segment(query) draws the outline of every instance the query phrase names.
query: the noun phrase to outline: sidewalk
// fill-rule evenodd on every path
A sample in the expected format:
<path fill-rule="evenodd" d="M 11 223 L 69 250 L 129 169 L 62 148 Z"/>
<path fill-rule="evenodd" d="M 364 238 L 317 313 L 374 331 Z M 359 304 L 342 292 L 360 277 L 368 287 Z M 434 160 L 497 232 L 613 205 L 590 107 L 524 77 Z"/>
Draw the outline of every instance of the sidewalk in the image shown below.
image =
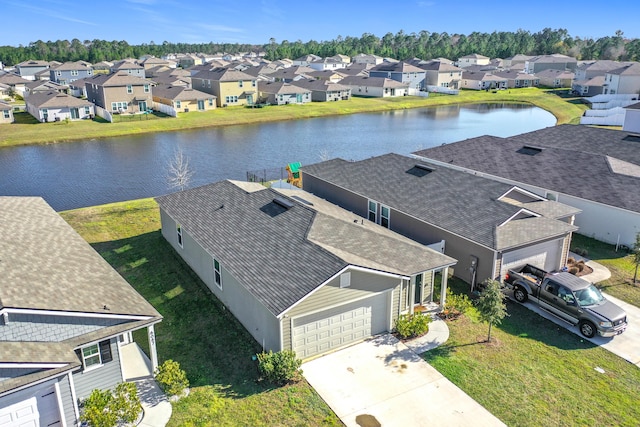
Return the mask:
<path fill-rule="evenodd" d="M 587 275 L 581 276 L 581 278 L 588 281 L 592 283 L 597 283 L 601 281 L 606 280 L 611 277 L 611 273 L 607 268 L 600 264 L 594 261 L 576 254 L 572 252 L 569 252 L 569 257 L 571 257 L 578 261 L 583 260 L 587 266 L 588 266 L 594 271 Z"/>

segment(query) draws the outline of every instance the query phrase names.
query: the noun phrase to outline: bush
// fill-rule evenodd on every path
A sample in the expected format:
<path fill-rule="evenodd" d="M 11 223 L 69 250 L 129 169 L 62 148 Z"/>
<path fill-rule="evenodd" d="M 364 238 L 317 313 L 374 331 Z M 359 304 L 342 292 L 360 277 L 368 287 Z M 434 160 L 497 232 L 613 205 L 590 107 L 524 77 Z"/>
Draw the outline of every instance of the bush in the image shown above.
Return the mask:
<path fill-rule="evenodd" d="M 418 312 L 411 314 L 401 314 L 396 321 L 395 328 L 398 335 L 403 339 L 411 338 L 423 335 L 428 332 L 428 325 L 431 320 L 430 316 Z"/>
<path fill-rule="evenodd" d="M 575 266 L 570 268 L 569 267 L 568 272 L 571 274 L 576 275 L 578 272 L 579 271 L 577 267 L 576 268 Z"/>
<path fill-rule="evenodd" d="M 266 380 L 275 384 L 284 384 L 291 381 L 297 380 L 302 372 L 300 368 L 302 361 L 296 358 L 295 352 L 290 350 L 280 351 L 275 353 L 271 351 L 257 354 L 259 372 Z"/>
<path fill-rule="evenodd" d="M 185 389 L 189 387 L 189 383 L 185 371 L 181 369 L 179 363 L 170 359 L 167 360 L 156 369 L 155 376 L 157 381 L 163 390 L 167 395 L 181 395 Z"/>
<path fill-rule="evenodd" d="M 82 404 L 82 412 L 80 418 L 84 422 L 93 427 L 113 427 L 119 424 L 134 423 L 140 415 L 142 410 L 141 404 L 137 393 L 137 389 L 134 383 L 121 383 L 116 386 L 115 391 L 94 389 L 90 395 Z"/>
<path fill-rule="evenodd" d="M 472 303 L 468 296 L 464 294 L 452 294 L 451 288 L 447 288 L 446 295 L 446 301 L 444 305 L 443 311 L 439 314 L 441 318 L 448 319 L 455 319 L 461 315 L 465 313 L 472 307 Z"/>

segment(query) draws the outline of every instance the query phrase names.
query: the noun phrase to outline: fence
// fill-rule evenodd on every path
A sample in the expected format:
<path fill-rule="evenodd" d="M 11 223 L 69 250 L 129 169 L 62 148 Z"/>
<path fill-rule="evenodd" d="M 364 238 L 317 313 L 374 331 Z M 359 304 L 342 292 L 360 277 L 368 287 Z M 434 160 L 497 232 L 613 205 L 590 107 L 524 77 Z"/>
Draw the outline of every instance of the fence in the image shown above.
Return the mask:
<path fill-rule="evenodd" d="M 95 108 L 96 115 L 100 116 L 101 117 L 110 122 L 113 122 L 113 118 L 112 114 L 103 108 L 96 105 Z"/>
<path fill-rule="evenodd" d="M 428 92 L 422 91 L 415 88 L 408 88 L 408 95 L 412 96 L 427 97 L 429 96 Z"/>
<path fill-rule="evenodd" d="M 450 88 L 432 85 L 428 85 L 427 87 L 427 91 L 429 92 L 446 94 L 453 95 L 457 95 L 459 94 L 459 90 Z"/>
<path fill-rule="evenodd" d="M 283 167 L 278 168 L 264 169 L 259 170 L 249 171 L 246 174 L 248 182 L 256 182 L 264 184 L 271 181 L 282 180 L 286 180 L 288 176 L 287 170 Z"/>
<path fill-rule="evenodd" d="M 152 108 L 165 114 L 173 117 L 177 117 L 177 111 L 171 106 L 157 102 L 153 102 L 152 104 Z"/>
<path fill-rule="evenodd" d="M 589 125 L 619 126 L 623 126 L 624 122 L 625 114 L 615 114 L 608 116 L 583 116 L 580 120 L 580 124 Z"/>

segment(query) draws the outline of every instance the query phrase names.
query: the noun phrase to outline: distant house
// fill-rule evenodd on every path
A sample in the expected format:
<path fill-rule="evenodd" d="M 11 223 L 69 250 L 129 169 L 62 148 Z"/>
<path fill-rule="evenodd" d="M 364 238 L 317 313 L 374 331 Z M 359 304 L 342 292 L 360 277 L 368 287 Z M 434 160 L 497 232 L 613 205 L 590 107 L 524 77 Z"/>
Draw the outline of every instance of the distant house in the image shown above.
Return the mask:
<path fill-rule="evenodd" d="M 319 56 L 314 54 L 307 54 L 309 55 L 304 55 L 300 57 L 293 60 L 291 64 L 293 66 L 309 66 L 310 63 L 316 61 L 321 60 L 323 59 Z"/>
<path fill-rule="evenodd" d="M 204 62 L 203 58 L 196 55 L 190 54 L 183 54 L 177 56 L 176 60 L 179 66 L 186 69 L 195 65 L 202 65 Z"/>
<path fill-rule="evenodd" d="M 266 77 L 273 81 L 280 81 L 288 83 L 301 79 L 307 79 L 312 78 L 312 74 L 318 71 L 306 66 L 291 66 L 291 67 L 279 69 L 273 72 L 268 74 Z"/>
<path fill-rule="evenodd" d="M 0 72 L 0 83 L 5 85 L 9 87 L 11 91 L 23 96 L 26 90 L 26 84 L 30 82 L 30 80 L 25 79 L 18 75 L 13 73 L 7 72 Z"/>
<path fill-rule="evenodd" d="M 86 119 L 94 117 L 95 113 L 94 105 L 89 101 L 80 99 L 57 91 L 43 92 L 36 91 L 25 98 L 26 111 L 42 123 L 57 121 Z"/>
<path fill-rule="evenodd" d="M 555 88 L 571 88 L 573 81 L 575 77 L 575 73 L 565 70 L 547 69 L 536 73 L 535 76 L 540 80 L 540 85 Z"/>
<path fill-rule="evenodd" d="M 478 65 L 483 66 L 490 64 L 490 58 L 486 56 L 478 54 L 472 54 L 464 56 L 458 58 L 456 65 L 460 68 L 465 68 L 470 66 L 474 66 Z"/>
<path fill-rule="evenodd" d="M 513 68 L 519 68 L 524 69 L 524 64 L 528 61 L 534 57 L 532 56 L 520 54 L 515 55 L 504 59 L 503 66 L 508 69 Z M 520 66 L 522 67 L 515 67 Z"/>
<path fill-rule="evenodd" d="M 428 304 L 435 299 L 444 302 L 449 268 L 456 263 L 455 259 L 412 241 L 366 219 L 301 190 L 277 190 L 255 183 L 224 181 L 156 198 L 160 208 L 163 236 L 213 293 L 266 351 L 293 350 L 299 358 L 306 359 L 336 350 L 392 329 L 399 314 L 413 312 L 414 307 Z M 435 282 L 441 283 L 439 295 L 434 292 Z"/>
<path fill-rule="evenodd" d="M 348 75 L 340 72 L 344 69 L 339 70 L 341 71 L 322 70 L 324 71 L 315 71 L 308 73 L 303 73 L 307 76 L 312 79 L 319 80 L 324 80 L 329 81 L 333 83 L 337 83 Z"/>
<path fill-rule="evenodd" d="M 97 75 L 86 80 L 85 87 L 87 94 L 87 98 L 96 105 L 112 113 L 141 113 L 146 112 L 153 106 L 152 90 L 154 83 L 148 80 L 121 71 L 117 73 L 113 73 L 106 75 Z"/>
<path fill-rule="evenodd" d="M 545 55 L 535 56 L 526 61 L 524 71 L 529 74 L 537 75 L 541 72 L 547 70 L 558 70 L 563 71 L 568 70 L 572 72 L 577 68 L 577 61 L 575 58 L 560 54 L 553 54 L 551 55 Z"/>
<path fill-rule="evenodd" d="M 462 74 L 461 88 L 476 90 L 504 89 L 508 88 L 508 79 L 503 77 L 498 76 L 489 71 L 464 71 Z"/>
<path fill-rule="evenodd" d="M 575 125 L 559 125 L 507 138 L 483 136 L 420 151 L 417 155 L 434 160 L 447 167 L 465 170 L 472 173 L 516 185 L 536 194 L 582 210 L 575 220 L 580 233 L 608 243 L 633 246 L 640 226 L 640 153 L 638 146 L 640 140 L 632 128 L 627 131 Z"/>
<path fill-rule="evenodd" d="M 54 91 L 62 93 L 69 93 L 69 86 L 47 80 L 36 80 L 26 84 L 25 87 L 24 97 L 30 96 L 32 94 L 36 92 L 49 92 Z"/>
<path fill-rule="evenodd" d="M 623 66 L 605 73 L 604 94 L 609 94 L 613 95 L 618 94 L 638 94 L 640 91 L 640 63 L 634 62 Z"/>
<path fill-rule="evenodd" d="M 595 96 L 603 93 L 604 89 L 605 76 L 598 76 L 590 78 L 583 80 L 579 80 L 575 77 L 572 83 L 572 90 L 575 94 L 587 97 Z"/>
<path fill-rule="evenodd" d="M 507 79 L 507 88 L 515 88 L 536 87 L 540 85 L 540 80 L 538 77 L 515 70 L 504 70 L 502 71 L 494 71 L 493 74 L 495 76 Z"/>
<path fill-rule="evenodd" d="M 49 68 L 50 76 L 50 80 L 63 85 L 67 85 L 76 80 L 93 76 L 93 70 L 90 65 L 82 61 L 78 61 L 74 62 L 68 62 Z"/>
<path fill-rule="evenodd" d="M 0 83 L 0 100 L 7 100 L 11 98 L 11 88 L 8 84 Z"/>
<path fill-rule="evenodd" d="M 349 100 L 351 97 L 351 88 L 339 83 L 335 83 L 325 80 L 309 80 L 303 79 L 294 82 L 293 85 L 306 89 L 311 91 L 311 97 L 313 102 L 321 102 L 345 100 Z"/>
<path fill-rule="evenodd" d="M 425 83 L 426 72 L 422 69 L 403 61 L 395 63 L 384 63 L 377 65 L 369 70 L 369 76 L 374 77 L 391 79 L 407 85 L 409 88 L 419 90 L 424 89 Z"/>
<path fill-rule="evenodd" d="M 416 66 L 425 71 L 425 86 L 433 86 L 457 89 L 459 88 L 462 77 L 463 69 L 446 62 L 431 60 L 433 61 L 420 61 Z"/>
<path fill-rule="evenodd" d="M 391 79 L 379 77 L 353 76 L 347 76 L 339 83 L 350 88 L 352 96 L 371 97 L 395 97 L 408 95 L 408 85 Z"/>
<path fill-rule="evenodd" d="M 177 62 L 169 60 L 150 56 L 142 61 L 141 64 L 145 70 L 148 70 L 159 66 L 163 66 L 174 70 L 177 66 Z"/>
<path fill-rule="evenodd" d="M 142 78 L 145 78 L 145 71 L 144 67 L 132 61 L 123 60 L 114 63 L 112 67 L 110 68 L 110 72 L 116 74 L 121 73 L 125 73 L 131 76 Z"/>
<path fill-rule="evenodd" d="M 302 104 L 311 102 L 311 90 L 291 84 L 283 82 L 266 82 L 260 81 L 258 84 L 258 98 L 260 103 L 266 103 L 275 105 L 296 104 Z"/>
<path fill-rule="evenodd" d="M 49 69 L 50 63 L 46 61 L 36 60 L 27 60 L 15 65 L 15 67 L 18 73 L 21 77 L 27 80 L 36 80 L 36 73 Z"/>
<path fill-rule="evenodd" d="M 13 107 L 9 104 L 3 101 L 0 101 L 0 124 L 13 123 L 14 121 L 13 111 Z"/>
<path fill-rule="evenodd" d="M 155 327 L 162 319 L 161 315 L 139 294 L 40 197 L 0 197 L 0 220 L 4 237 L 0 250 L 0 276 L 2 280 L 0 291 L 0 418 L 5 426 L 80 426 L 80 404 L 94 389 L 111 390 L 119 383 L 135 379 L 138 366 L 144 366 L 141 351 L 132 338 L 132 332 L 145 330 L 149 339 L 144 339 L 151 361 L 146 373 L 150 375 L 157 366 Z"/>
<path fill-rule="evenodd" d="M 217 107 L 221 107 L 241 105 L 252 105 L 256 102 L 257 96 L 257 80 L 255 77 L 243 72 L 232 69 L 219 67 L 209 70 L 203 70 L 198 72 L 192 76 L 192 87 L 203 92 L 211 94 L 216 96 Z"/>
<path fill-rule="evenodd" d="M 328 57 L 330 58 L 319 59 L 315 61 L 310 62 L 307 66 L 315 70 L 321 71 L 326 70 L 339 70 L 346 67 L 349 64 L 340 59 L 332 57 Z"/>
<path fill-rule="evenodd" d="M 501 279 L 508 269 L 529 262 L 549 271 L 561 268 L 566 261 L 572 232 L 578 228 L 571 224 L 578 209 L 547 200 L 512 184 L 507 184 L 397 154 L 388 154 L 354 162 L 338 159 L 301 167 L 303 189 L 384 227 L 426 245 L 444 241 L 444 253 L 458 260 L 453 274 L 474 286 L 487 278 Z"/>
<path fill-rule="evenodd" d="M 370 54 L 365 54 L 361 53 L 356 55 L 352 58 L 352 62 L 355 64 L 367 64 L 376 65 L 381 64 L 384 60 L 385 59 L 381 57 L 376 55 Z"/>
<path fill-rule="evenodd" d="M 92 68 L 93 68 L 95 74 L 108 74 L 111 72 L 111 68 L 114 66 L 114 62 L 102 61 L 97 63 L 93 64 Z"/>
<path fill-rule="evenodd" d="M 153 101 L 172 106 L 177 112 L 204 111 L 212 110 L 216 108 L 215 96 L 207 93 L 183 86 L 171 86 L 159 85 L 153 89 Z"/>

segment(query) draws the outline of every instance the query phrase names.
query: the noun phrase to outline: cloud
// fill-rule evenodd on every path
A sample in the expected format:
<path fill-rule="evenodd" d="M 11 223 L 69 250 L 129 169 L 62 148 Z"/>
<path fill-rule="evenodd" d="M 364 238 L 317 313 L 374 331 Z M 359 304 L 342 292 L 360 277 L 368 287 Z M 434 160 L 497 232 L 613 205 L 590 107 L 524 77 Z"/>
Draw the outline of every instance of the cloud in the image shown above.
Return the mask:
<path fill-rule="evenodd" d="M 86 25 L 96 26 L 98 23 L 83 20 L 72 17 L 65 14 L 56 12 L 52 10 L 26 4 L 22 3 L 15 3 L 11 2 L 9 4 L 15 7 L 25 9 L 33 13 L 39 14 L 53 19 L 57 19 Z"/>

